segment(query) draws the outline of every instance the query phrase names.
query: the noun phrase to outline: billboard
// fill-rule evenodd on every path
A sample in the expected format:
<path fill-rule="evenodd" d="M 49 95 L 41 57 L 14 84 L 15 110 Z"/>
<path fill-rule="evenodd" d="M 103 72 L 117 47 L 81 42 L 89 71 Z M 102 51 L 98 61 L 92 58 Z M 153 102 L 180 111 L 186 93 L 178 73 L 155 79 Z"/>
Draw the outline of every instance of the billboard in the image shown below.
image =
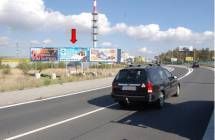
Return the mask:
<path fill-rule="evenodd" d="M 171 62 L 177 62 L 177 58 L 171 58 Z"/>
<path fill-rule="evenodd" d="M 189 61 L 193 61 L 193 57 L 186 57 L 185 60 L 191 62 Z"/>
<path fill-rule="evenodd" d="M 90 48 L 90 61 L 95 62 L 117 62 L 117 49 L 105 48 Z"/>
<path fill-rule="evenodd" d="M 31 48 L 31 53 L 30 55 L 31 61 L 57 61 L 58 59 L 58 49 L 56 48 Z"/>
<path fill-rule="evenodd" d="M 88 58 L 89 54 L 88 56 L 89 49 L 87 48 L 60 48 L 59 51 L 59 61 L 78 61 L 87 62 L 88 60 Z"/>

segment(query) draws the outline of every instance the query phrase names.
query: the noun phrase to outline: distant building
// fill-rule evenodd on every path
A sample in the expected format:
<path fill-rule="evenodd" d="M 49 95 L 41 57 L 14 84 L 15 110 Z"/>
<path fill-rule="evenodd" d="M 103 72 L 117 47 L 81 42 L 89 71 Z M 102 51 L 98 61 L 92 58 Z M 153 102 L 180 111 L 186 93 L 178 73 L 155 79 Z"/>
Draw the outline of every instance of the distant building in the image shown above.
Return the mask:
<path fill-rule="evenodd" d="M 30 61 L 30 59 L 26 58 L 15 58 L 7 57 L 9 58 L 6 57 L 4 58 L 0 58 L 0 64 L 3 65 L 8 65 L 13 68 L 14 68 L 20 64 L 21 63 L 29 63 Z"/>
<path fill-rule="evenodd" d="M 121 53 L 121 62 L 125 62 L 128 57 L 129 59 L 129 54 L 127 52 L 123 51 Z"/>
<path fill-rule="evenodd" d="M 145 61 L 147 63 L 152 63 L 154 61 L 152 59 L 148 58 L 146 58 Z"/>
<path fill-rule="evenodd" d="M 124 63 L 133 63 L 134 62 L 134 58 L 136 57 L 130 55 L 128 52 L 122 51 L 121 54 L 121 62 Z"/>

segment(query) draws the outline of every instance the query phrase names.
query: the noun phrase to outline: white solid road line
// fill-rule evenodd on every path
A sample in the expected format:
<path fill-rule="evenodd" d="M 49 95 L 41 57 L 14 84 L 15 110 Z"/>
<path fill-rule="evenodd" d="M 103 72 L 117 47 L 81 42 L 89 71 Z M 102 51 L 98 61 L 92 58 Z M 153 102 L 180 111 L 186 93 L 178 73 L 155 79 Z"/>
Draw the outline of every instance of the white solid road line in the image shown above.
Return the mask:
<path fill-rule="evenodd" d="M 51 124 L 40 128 L 29 131 L 15 136 L 4 139 L 7 140 L 13 140 L 29 135 L 43 130 L 56 126 L 69 122 L 73 120 L 87 116 L 100 111 L 103 110 L 104 110 L 110 107 L 117 105 L 117 103 L 113 103 L 115 104 L 112 104 L 108 106 L 96 109 L 97 110 L 93 110 L 89 112 L 87 112 L 83 114 L 81 114 L 79 115 L 65 120 Z M 193 72 L 193 69 L 189 68 L 186 69 L 188 69 L 188 73 L 187 73 L 178 80 L 180 80 L 184 78 Z"/>
<path fill-rule="evenodd" d="M 191 68 L 186 68 L 188 69 L 188 73 L 187 73 L 183 76 L 177 79 L 180 80 L 189 75 L 193 72 L 193 69 Z"/>
<path fill-rule="evenodd" d="M 50 97 L 43 99 L 29 101 L 15 104 L 4 106 L 0 107 L 0 109 L 2 109 L 18 106 L 28 104 L 38 102 L 45 101 L 53 99 L 65 97 L 73 95 L 81 94 L 82 93 L 86 93 L 92 91 L 103 89 L 111 87 L 112 86 L 106 86 L 104 87 L 103 87 L 92 89 L 87 90 L 73 93 L 62 95 L 51 97 Z"/>
<path fill-rule="evenodd" d="M 23 137 L 24 136 L 38 132 L 52 127 L 62 124 L 69 122 L 76 119 L 81 118 L 85 116 L 87 116 L 91 114 L 95 113 L 99 111 L 101 111 L 105 109 L 116 105 L 118 103 L 113 103 L 115 104 L 112 104 L 108 106 L 100 108 L 97 109 L 83 114 L 67 119 L 53 124 L 45 126 L 46 127 L 42 127 L 28 132 L 20 134 L 20 135 L 13 136 L 13 137 L 7 138 L 4 140 L 12 140 Z"/>

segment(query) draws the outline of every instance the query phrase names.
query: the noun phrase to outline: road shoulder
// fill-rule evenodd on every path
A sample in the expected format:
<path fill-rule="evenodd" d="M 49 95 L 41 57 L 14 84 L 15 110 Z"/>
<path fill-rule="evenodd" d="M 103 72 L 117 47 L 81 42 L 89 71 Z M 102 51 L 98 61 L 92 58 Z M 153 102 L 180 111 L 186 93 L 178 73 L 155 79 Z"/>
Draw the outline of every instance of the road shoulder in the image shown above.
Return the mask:
<path fill-rule="evenodd" d="M 112 82 L 113 78 L 114 77 L 111 77 L 107 78 L 99 79 L 82 81 L 67 83 L 65 83 L 61 85 L 60 84 L 37 88 L 28 89 L 17 91 L 6 92 L 0 93 L 0 108 L 4 108 L 6 106 L 14 105 L 15 107 L 15 104 L 24 104 L 27 102 L 33 102 L 41 100 L 45 100 L 49 98 L 56 98 L 62 96 L 66 96 L 72 94 L 74 94 L 79 92 L 92 91 L 98 89 L 106 88 L 110 86 Z"/>

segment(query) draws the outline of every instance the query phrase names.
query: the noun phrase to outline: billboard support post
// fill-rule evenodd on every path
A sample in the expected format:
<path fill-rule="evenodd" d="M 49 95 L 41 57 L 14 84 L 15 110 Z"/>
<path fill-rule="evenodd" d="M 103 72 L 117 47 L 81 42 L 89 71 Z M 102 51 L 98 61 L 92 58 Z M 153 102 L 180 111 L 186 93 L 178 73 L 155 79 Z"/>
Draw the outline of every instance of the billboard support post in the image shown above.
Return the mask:
<path fill-rule="evenodd" d="M 98 72 L 98 68 L 97 67 L 98 63 L 95 64 L 96 72 L 97 74 Z"/>
<path fill-rule="evenodd" d="M 68 68 L 67 67 L 68 63 L 66 61 L 65 66 L 66 72 L 66 76 L 68 76 Z"/>
<path fill-rule="evenodd" d="M 83 67 L 83 62 L 81 62 L 81 68 L 82 74 L 84 72 Z"/>
<path fill-rule="evenodd" d="M 33 62 L 35 63 L 35 70 L 37 70 L 37 62 Z"/>
<path fill-rule="evenodd" d="M 76 75 L 78 70 L 77 66 L 77 62 L 75 62 L 76 73 Z"/>

